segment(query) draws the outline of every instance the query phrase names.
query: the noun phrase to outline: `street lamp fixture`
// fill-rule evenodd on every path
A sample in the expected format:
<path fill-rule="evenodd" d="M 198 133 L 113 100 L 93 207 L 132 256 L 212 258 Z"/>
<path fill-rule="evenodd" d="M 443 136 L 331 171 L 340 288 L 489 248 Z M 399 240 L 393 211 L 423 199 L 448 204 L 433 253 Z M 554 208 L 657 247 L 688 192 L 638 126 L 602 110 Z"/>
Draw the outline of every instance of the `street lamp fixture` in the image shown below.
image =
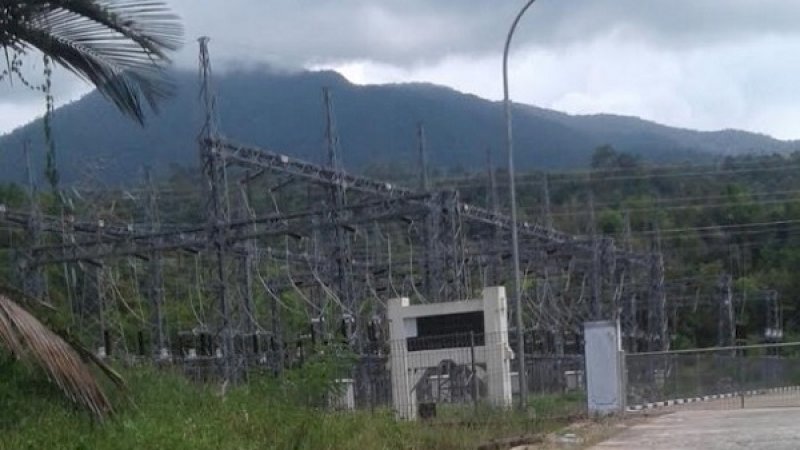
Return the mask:
<path fill-rule="evenodd" d="M 512 300 L 515 310 L 515 318 L 517 334 L 517 343 L 516 356 L 519 363 L 518 375 L 519 389 L 519 406 L 523 411 L 527 406 L 527 383 L 525 357 L 525 350 L 521 295 L 521 281 L 517 217 L 517 210 L 513 145 L 512 115 L 511 102 L 509 96 L 508 69 L 508 55 L 513 35 L 521 18 L 533 4 L 537 0 L 528 0 L 524 6 L 516 16 L 508 33 L 503 54 L 503 76 L 504 102 L 506 129 L 506 145 L 508 160 L 508 170 L 510 193 L 511 219 L 512 247 L 512 256 L 514 268 L 514 288 Z"/>

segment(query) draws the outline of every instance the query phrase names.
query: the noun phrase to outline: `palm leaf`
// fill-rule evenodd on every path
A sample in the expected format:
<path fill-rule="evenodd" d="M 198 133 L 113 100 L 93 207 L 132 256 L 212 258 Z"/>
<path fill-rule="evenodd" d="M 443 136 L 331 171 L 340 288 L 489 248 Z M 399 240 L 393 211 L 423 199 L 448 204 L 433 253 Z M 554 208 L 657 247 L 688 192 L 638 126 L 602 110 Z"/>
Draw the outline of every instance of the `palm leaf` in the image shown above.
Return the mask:
<path fill-rule="evenodd" d="M 127 384 L 123 376 L 76 339 L 67 333 L 56 331 L 58 335 L 64 339 L 84 360 L 89 361 L 99 368 L 107 378 L 113 382 L 119 389 L 127 389 Z"/>
<path fill-rule="evenodd" d="M 44 325 L 25 309 L 5 295 L 0 294 L 0 343 L 8 347 L 17 358 L 29 361 L 41 367 L 47 375 L 65 394 L 70 400 L 85 407 L 98 419 L 108 416 L 113 410 L 110 402 L 100 387 L 91 371 L 71 345 Z"/>
<path fill-rule="evenodd" d="M 34 0 L 23 2 L 12 0 L 0 0 L 0 46 L 20 51 L 32 47 L 38 49 L 59 64 L 95 85 L 102 94 L 116 104 L 118 108 L 143 124 L 144 119 L 143 98 L 153 109 L 157 109 L 158 103 L 170 95 L 173 87 L 165 75 L 164 67 L 170 61 L 167 53 L 180 47 L 182 29 L 177 19 L 160 0 Z"/>

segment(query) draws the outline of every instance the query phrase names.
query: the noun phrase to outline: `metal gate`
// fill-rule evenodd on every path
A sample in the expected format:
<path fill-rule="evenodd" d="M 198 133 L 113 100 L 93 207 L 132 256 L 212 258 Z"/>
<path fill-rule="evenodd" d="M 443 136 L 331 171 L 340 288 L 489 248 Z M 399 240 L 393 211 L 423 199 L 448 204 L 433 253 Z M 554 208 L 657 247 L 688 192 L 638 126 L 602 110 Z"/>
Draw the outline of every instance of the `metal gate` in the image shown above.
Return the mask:
<path fill-rule="evenodd" d="M 628 411 L 660 408 L 731 409 L 735 408 L 800 407 L 800 342 L 780 344 L 771 344 L 628 354 L 625 358 L 626 370 L 626 401 Z"/>

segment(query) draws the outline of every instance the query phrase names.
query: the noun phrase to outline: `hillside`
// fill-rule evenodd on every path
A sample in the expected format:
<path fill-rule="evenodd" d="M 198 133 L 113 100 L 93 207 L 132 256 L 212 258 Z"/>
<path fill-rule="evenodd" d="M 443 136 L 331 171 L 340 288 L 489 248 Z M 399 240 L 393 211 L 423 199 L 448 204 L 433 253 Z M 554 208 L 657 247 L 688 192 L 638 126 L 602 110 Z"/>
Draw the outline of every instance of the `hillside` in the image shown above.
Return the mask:
<path fill-rule="evenodd" d="M 443 87 L 421 84 L 357 86 L 333 72 L 278 73 L 262 71 L 221 74 L 216 81 L 221 132 L 236 140 L 275 148 L 295 156 L 319 160 L 323 154 L 323 109 L 320 89 L 325 85 L 332 88 L 345 166 L 354 171 L 369 165 L 392 163 L 414 164 L 415 123 L 422 120 L 427 126 L 431 164 L 443 168 L 475 169 L 484 165 L 486 148 L 503 149 L 502 105 Z M 54 126 L 62 178 L 68 182 L 87 174 L 113 182 L 125 182 L 131 171 L 147 163 L 163 171 L 171 164 L 193 164 L 196 157 L 196 138 L 200 124 L 197 79 L 193 72 L 176 72 L 177 94 L 143 129 L 120 115 L 95 92 L 57 110 Z M 667 127 L 636 118 L 606 115 L 575 116 L 519 104 L 515 118 L 519 168 L 575 168 L 587 165 L 593 149 L 605 143 L 653 162 L 709 161 L 723 154 L 787 152 L 800 148 L 797 142 L 779 141 L 766 136 L 736 131 L 702 132 Z M 21 179 L 21 145 L 29 137 L 36 152 L 34 160 L 39 169 L 43 165 L 41 120 L 0 138 L 0 181 Z"/>

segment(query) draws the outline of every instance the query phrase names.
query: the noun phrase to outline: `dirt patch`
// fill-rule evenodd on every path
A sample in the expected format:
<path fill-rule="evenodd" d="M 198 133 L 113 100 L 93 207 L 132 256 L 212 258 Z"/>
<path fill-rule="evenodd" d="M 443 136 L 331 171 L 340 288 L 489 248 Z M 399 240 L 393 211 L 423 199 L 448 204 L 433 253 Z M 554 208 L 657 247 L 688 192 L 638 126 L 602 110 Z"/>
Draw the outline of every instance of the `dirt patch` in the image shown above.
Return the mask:
<path fill-rule="evenodd" d="M 545 442 L 545 436 L 537 434 L 535 435 L 526 435 L 515 437 L 498 439 L 494 439 L 487 443 L 483 444 L 478 447 L 478 450 L 505 450 L 513 448 L 537 448 L 536 445 L 541 444 Z"/>
<path fill-rule="evenodd" d="M 494 441 L 480 446 L 479 450 L 549 450 L 584 449 L 603 441 L 631 427 L 646 421 L 655 416 L 663 415 L 665 413 L 642 413 L 634 416 L 616 417 L 597 419 L 585 419 L 574 422 L 558 431 L 544 435 L 526 436 Z"/>

